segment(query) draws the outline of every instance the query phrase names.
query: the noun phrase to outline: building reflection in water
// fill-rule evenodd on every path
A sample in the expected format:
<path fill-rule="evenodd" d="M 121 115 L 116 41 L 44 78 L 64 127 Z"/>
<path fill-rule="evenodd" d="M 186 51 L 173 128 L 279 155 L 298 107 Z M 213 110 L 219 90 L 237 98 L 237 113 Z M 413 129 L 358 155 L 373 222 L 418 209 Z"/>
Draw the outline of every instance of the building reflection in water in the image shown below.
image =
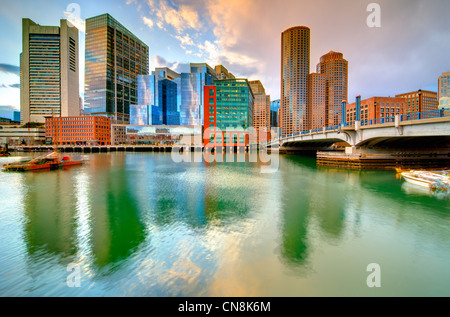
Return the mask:
<path fill-rule="evenodd" d="M 287 265 L 306 265 L 309 254 L 312 250 L 311 242 L 315 234 L 323 235 L 329 242 L 336 243 L 342 238 L 346 215 L 346 207 L 342 198 L 345 194 L 348 178 L 347 173 L 337 173 L 317 170 L 314 158 L 291 156 L 281 156 L 280 164 L 282 168 L 283 188 L 281 192 L 281 198 L 283 205 L 281 218 L 282 226 L 282 237 L 281 254 Z"/>
<path fill-rule="evenodd" d="M 110 264 L 123 264 L 123 261 L 132 255 L 146 238 L 146 234 L 145 227 L 140 218 L 140 214 L 134 192 L 130 183 L 130 172 L 126 170 L 126 155 L 115 155 L 111 156 L 106 154 L 91 156 L 91 165 L 92 177 L 89 186 L 89 205 L 94 207 L 91 212 L 91 247 L 95 265 L 101 268 Z M 106 159 L 111 159 L 111 169 L 96 169 Z"/>
<path fill-rule="evenodd" d="M 57 255 L 63 258 L 72 256 L 76 254 L 75 234 L 76 228 L 73 220 L 76 212 L 76 200 L 73 193 L 73 184 L 71 174 L 63 170 L 61 171 L 31 173 L 25 174 L 23 180 L 25 184 L 24 207 L 24 213 L 25 217 L 24 226 L 24 239 L 29 257 L 33 257 L 34 254 L 44 252 L 50 255 Z"/>

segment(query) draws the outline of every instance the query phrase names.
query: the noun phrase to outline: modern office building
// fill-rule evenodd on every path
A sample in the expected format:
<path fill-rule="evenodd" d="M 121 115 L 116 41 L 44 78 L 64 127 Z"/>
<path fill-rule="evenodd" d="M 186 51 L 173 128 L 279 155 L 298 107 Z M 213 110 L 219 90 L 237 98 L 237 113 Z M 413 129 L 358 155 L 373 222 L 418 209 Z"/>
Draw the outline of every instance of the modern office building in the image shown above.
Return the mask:
<path fill-rule="evenodd" d="M 138 77 L 138 98 L 137 105 L 132 105 L 130 112 L 130 122 L 135 125 L 164 125 L 203 126 L 204 103 L 203 89 L 205 85 L 212 85 L 217 78 L 214 69 L 205 63 L 193 63 L 189 65 L 191 72 L 179 74 L 167 68 L 156 68 L 151 75 L 141 76 Z"/>
<path fill-rule="evenodd" d="M 279 99 L 271 101 L 270 108 L 270 126 L 273 127 L 279 127 L 279 119 L 278 121 L 279 115 L 279 110 L 281 106 L 281 101 L 282 100 Z"/>
<path fill-rule="evenodd" d="M 77 116 L 75 117 L 47 117 L 45 124 L 46 137 L 47 143 L 57 145 L 111 145 L 111 126 L 109 118 L 100 116 Z"/>
<path fill-rule="evenodd" d="M 308 103 L 307 107 L 308 111 L 307 117 L 308 125 L 307 129 L 309 130 L 322 128 L 327 126 L 327 122 L 326 93 L 326 89 L 327 77 L 325 74 L 313 73 L 308 75 Z"/>
<path fill-rule="evenodd" d="M 135 125 L 180 125 L 179 101 L 179 93 L 181 86 L 180 74 L 173 71 L 168 68 L 156 68 L 151 75 L 138 75 L 137 98 L 137 105 L 130 105 L 130 124 Z"/>
<path fill-rule="evenodd" d="M 237 79 L 218 80 L 212 85 L 208 85 L 204 87 L 204 98 L 205 102 L 204 111 L 204 129 L 210 133 L 204 139 L 205 146 L 212 147 L 223 146 L 227 145 L 232 146 L 244 146 L 249 144 L 250 138 L 256 138 L 256 136 L 251 136 L 249 132 L 253 122 L 252 114 L 252 110 L 254 102 L 254 95 L 247 79 Z"/>
<path fill-rule="evenodd" d="M 442 73 L 442 74 L 438 79 L 438 98 L 439 108 L 450 108 L 450 72 L 445 72 L 447 73 Z"/>
<path fill-rule="evenodd" d="M 249 84 L 254 96 L 254 104 L 252 114 L 252 121 L 253 119 L 252 127 L 256 130 L 258 141 L 266 141 L 270 139 L 270 113 L 270 96 L 266 94 L 265 89 L 260 80 L 256 80 L 252 81 L 249 81 Z"/>
<path fill-rule="evenodd" d="M 324 126 L 328 126 L 337 125 L 341 123 L 343 119 L 342 116 L 343 112 L 342 105 L 342 101 L 348 99 L 348 61 L 343 58 L 343 54 L 338 52 L 330 51 L 330 52 L 322 56 L 317 66 L 317 73 L 324 74 L 325 76 L 325 88 L 326 116 Z"/>
<path fill-rule="evenodd" d="M 360 109 L 358 118 L 357 113 L 357 103 L 346 104 L 346 122 L 355 122 L 359 117 L 359 121 L 363 122 L 373 120 L 379 120 L 371 123 L 374 123 L 394 122 L 393 116 L 403 114 L 404 110 L 405 100 L 404 98 L 396 97 L 372 97 L 367 99 L 361 100 L 359 105 Z"/>
<path fill-rule="evenodd" d="M 30 122 L 45 123 L 45 116 L 79 116 L 79 98 L 78 29 L 65 20 L 60 20 L 60 26 L 42 26 L 25 17 L 22 21 L 22 52 L 20 56 L 20 86 L 21 120 L 22 124 Z"/>
<path fill-rule="evenodd" d="M 216 67 L 215 65 L 215 70 L 216 76 L 218 80 L 231 79 L 235 79 L 235 76 L 231 73 L 222 65 L 217 65 Z"/>
<path fill-rule="evenodd" d="M 437 92 L 435 92 L 424 90 L 420 90 L 396 95 L 396 97 L 405 98 L 403 113 L 406 114 L 436 110 L 438 109 L 438 101 Z"/>
<path fill-rule="evenodd" d="M 281 102 L 282 124 L 282 135 L 288 135 L 306 130 L 307 126 L 307 79 L 310 69 L 310 28 L 303 26 L 296 26 L 283 31 L 281 35 Z"/>
<path fill-rule="evenodd" d="M 149 47 L 112 17 L 108 14 L 105 14 L 86 19 L 85 69 L 85 106 L 84 113 L 97 116 L 107 116 L 114 122 L 129 122 L 130 105 L 137 105 L 137 75 L 148 75 L 149 63 Z"/>

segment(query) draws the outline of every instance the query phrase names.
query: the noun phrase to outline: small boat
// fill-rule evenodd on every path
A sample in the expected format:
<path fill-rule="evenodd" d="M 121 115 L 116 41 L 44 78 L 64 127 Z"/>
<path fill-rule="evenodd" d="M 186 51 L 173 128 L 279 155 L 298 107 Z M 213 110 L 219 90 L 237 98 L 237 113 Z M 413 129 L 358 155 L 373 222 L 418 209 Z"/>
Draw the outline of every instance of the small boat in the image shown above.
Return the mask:
<path fill-rule="evenodd" d="M 440 174 L 435 172 L 427 171 L 416 171 L 412 170 L 408 172 L 402 172 L 401 175 L 407 182 L 416 185 L 428 188 L 434 190 L 442 190 L 447 191 L 450 187 L 449 178 L 447 174 Z"/>
<path fill-rule="evenodd" d="M 51 170 L 55 170 L 61 168 L 72 166 L 75 166 L 83 164 L 83 161 L 79 160 L 72 160 L 69 156 L 64 156 L 60 159 L 57 152 L 52 152 L 30 160 L 25 160 L 20 162 L 5 164 L 3 166 L 4 171 L 30 171 Z"/>

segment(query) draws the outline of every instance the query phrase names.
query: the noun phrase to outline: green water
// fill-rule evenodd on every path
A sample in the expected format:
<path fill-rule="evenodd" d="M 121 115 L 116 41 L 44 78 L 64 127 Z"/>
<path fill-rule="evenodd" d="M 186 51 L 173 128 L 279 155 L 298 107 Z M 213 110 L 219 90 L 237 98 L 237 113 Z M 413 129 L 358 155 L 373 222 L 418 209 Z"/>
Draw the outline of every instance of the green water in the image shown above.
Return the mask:
<path fill-rule="evenodd" d="M 168 153 L 113 153 L 87 155 L 88 164 L 64 170 L 32 173 L 0 173 L 0 296 L 450 296 L 450 199 L 445 195 L 436 195 L 407 185 L 392 172 L 338 170 L 316 167 L 314 159 L 295 156 L 280 156 L 279 169 L 274 173 L 261 173 L 261 164 L 252 162 L 200 163 L 174 163 Z M 74 263 L 80 267 L 80 287 L 68 287 L 68 263 Z M 368 287 L 366 280 L 370 273 L 366 267 L 371 263 L 378 263 L 380 287 Z M 0 158 L 1 165 L 20 158 Z"/>

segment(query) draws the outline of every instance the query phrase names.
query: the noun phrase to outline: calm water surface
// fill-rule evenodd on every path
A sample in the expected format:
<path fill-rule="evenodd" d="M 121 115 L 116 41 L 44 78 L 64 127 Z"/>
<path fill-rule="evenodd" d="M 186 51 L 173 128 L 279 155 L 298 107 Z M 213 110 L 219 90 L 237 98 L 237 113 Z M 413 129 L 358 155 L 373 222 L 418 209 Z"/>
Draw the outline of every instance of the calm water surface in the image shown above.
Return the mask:
<path fill-rule="evenodd" d="M 450 296 L 450 199 L 408 186 L 392 172 L 339 170 L 316 167 L 314 159 L 295 156 L 281 156 L 278 173 L 262 174 L 260 164 L 247 162 L 207 163 L 174 163 L 169 153 L 113 153 L 87 155 L 87 165 L 66 170 L 31 173 L 0 173 L 0 296 Z M 378 263 L 381 269 L 381 288 L 369 288 L 365 282 L 369 274 L 366 269 L 370 263 Z M 81 287 L 68 287 L 67 282 L 69 262 L 81 265 Z M 0 165 L 20 158 L 0 158 Z"/>

